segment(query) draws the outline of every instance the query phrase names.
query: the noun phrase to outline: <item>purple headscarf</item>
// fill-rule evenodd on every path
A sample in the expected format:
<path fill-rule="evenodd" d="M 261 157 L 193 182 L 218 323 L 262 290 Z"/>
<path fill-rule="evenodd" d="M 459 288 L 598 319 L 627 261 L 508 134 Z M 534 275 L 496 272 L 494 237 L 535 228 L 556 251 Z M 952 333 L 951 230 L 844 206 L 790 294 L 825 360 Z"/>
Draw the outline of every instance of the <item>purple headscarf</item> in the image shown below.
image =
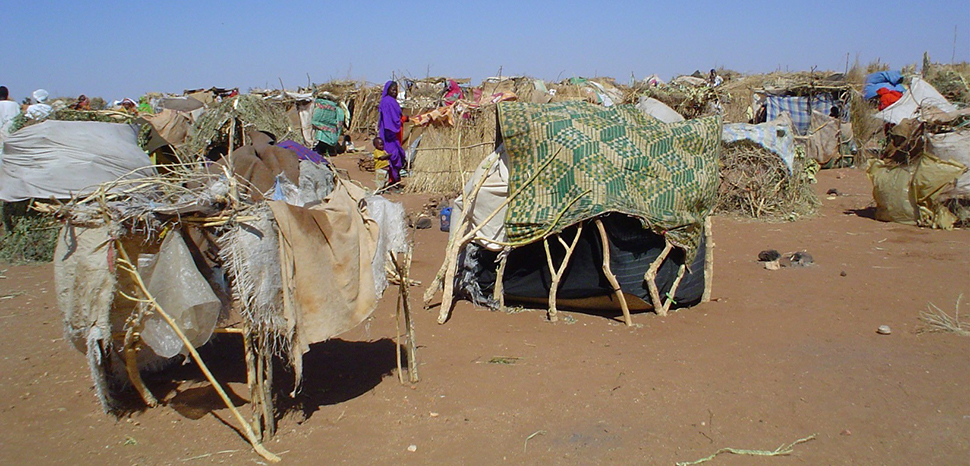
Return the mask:
<path fill-rule="evenodd" d="M 395 96 L 388 95 L 388 89 L 395 81 L 388 81 L 384 86 L 379 107 L 380 116 L 378 126 L 378 134 L 383 135 L 385 131 L 390 131 L 396 134 L 401 131 L 401 122 L 402 110 Z"/>

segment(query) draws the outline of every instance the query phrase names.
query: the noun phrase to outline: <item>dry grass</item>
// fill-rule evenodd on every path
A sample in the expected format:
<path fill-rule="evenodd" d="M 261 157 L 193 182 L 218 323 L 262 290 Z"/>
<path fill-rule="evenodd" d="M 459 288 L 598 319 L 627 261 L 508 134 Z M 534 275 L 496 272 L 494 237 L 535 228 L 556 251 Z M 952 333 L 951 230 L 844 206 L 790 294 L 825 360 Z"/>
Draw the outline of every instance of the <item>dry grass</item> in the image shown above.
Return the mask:
<path fill-rule="evenodd" d="M 954 64 L 931 64 L 923 70 L 926 81 L 933 85 L 938 91 L 952 103 L 960 103 L 970 105 L 970 63 L 965 62 Z"/>
<path fill-rule="evenodd" d="M 416 155 L 407 184 L 407 192 L 441 193 L 452 194 L 461 192 L 463 179 L 467 179 L 480 163 L 494 148 L 497 105 L 491 105 L 471 113 L 469 119 L 457 118 L 458 123 L 457 127 L 428 127 L 423 129 L 421 142 Z M 461 146 L 461 151 L 456 150 Z"/>
<path fill-rule="evenodd" d="M 202 154 L 212 143 L 226 143 L 231 120 L 235 118 L 242 126 L 235 136 L 240 139 L 246 131 L 253 129 L 271 132 L 279 140 L 291 139 L 298 142 L 303 142 L 302 130 L 291 125 L 286 113 L 285 104 L 264 100 L 254 95 L 240 95 L 233 98 L 227 99 L 217 106 L 208 109 L 196 122 L 191 131 L 191 137 L 182 147 L 185 152 L 192 155 Z M 235 142 L 236 146 L 242 145 L 242 140 Z"/>
<path fill-rule="evenodd" d="M 970 323 L 960 321 L 959 307 L 963 295 L 961 294 L 956 300 L 954 315 L 951 316 L 931 302 L 927 306 L 927 311 L 921 312 L 919 319 L 924 325 L 917 330 L 920 333 L 928 333 L 951 332 L 961 336 L 970 337 Z"/>
<path fill-rule="evenodd" d="M 793 174 L 789 174 L 786 166 L 779 156 L 750 141 L 741 141 L 722 146 L 721 163 L 721 181 L 718 191 L 716 211 L 723 213 L 729 213 L 745 217 L 770 221 L 792 221 L 801 217 L 812 215 L 818 210 L 819 202 L 810 185 L 812 177 L 805 169 L 805 158 L 796 156 L 793 166 Z"/>

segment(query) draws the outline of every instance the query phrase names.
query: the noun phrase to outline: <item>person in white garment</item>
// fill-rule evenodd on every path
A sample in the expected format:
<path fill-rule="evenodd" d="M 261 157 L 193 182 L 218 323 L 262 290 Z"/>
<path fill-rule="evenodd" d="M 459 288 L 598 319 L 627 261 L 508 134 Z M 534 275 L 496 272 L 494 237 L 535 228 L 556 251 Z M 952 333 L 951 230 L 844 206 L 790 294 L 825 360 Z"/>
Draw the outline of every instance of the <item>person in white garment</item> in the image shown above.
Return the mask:
<path fill-rule="evenodd" d="M 9 89 L 5 86 L 0 86 L 0 142 L 4 141 L 9 134 L 10 129 L 13 124 L 14 120 L 20 113 L 20 105 L 9 99 Z"/>
<path fill-rule="evenodd" d="M 26 118 L 30 119 L 41 120 L 47 118 L 53 110 L 51 106 L 45 103 L 45 102 L 49 95 L 48 91 L 43 89 L 35 90 L 32 95 L 36 103 L 33 104 L 27 107 L 25 114 Z"/>

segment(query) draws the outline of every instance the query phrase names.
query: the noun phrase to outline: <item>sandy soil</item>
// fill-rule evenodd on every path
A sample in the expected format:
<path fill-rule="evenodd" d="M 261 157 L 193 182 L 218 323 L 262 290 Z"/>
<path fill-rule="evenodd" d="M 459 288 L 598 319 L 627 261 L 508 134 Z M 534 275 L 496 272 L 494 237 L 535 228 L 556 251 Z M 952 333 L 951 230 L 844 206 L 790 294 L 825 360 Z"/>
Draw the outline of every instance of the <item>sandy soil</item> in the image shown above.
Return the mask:
<path fill-rule="evenodd" d="M 933 231 L 872 220 L 870 185 L 860 169 L 822 171 L 817 188 L 821 194 L 833 187 L 845 195 L 824 202 L 819 217 L 793 223 L 767 224 L 716 217 L 714 301 L 661 318 L 651 313 L 634 314 L 635 328 L 624 328 L 611 316 L 566 312 L 571 318 L 548 324 L 543 312 L 495 313 L 461 302 L 447 325 L 436 324 L 437 309 L 416 311 L 421 383 L 401 386 L 395 374 L 393 331 L 396 291 L 391 289 L 369 321 L 339 338 L 315 346 L 306 357 L 305 387 L 279 423 L 279 434 L 266 445 L 288 464 L 413 464 L 484 465 L 507 464 L 663 464 L 700 459 L 723 447 L 769 450 L 812 434 L 816 439 L 798 446 L 790 457 L 759 458 L 724 455 L 709 463 L 720 465 L 950 465 L 970 462 L 970 338 L 949 334 L 917 334 L 919 313 L 931 302 L 952 313 L 959 294 L 970 305 L 970 231 Z M 159 465 L 250 464 L 263 462 L 231 426 L 235 422 L 191 364 L 149 380 L 150 386 L 168 405 L 147 411 L 133 403 L 131 412 L 119 418 L 104 414 L 94 396 L 84 357 L 63 339 L 50 265 L 5 266 L 0 288 L 0 464 Z M 205 347 L 204 354 L 249 414 L 240 342 L 226 335 Z M 412 277 L 427 284 L 442 259 L 446 236 L 436 228 L 418 231 Z M 767 272 L 755 260 L 760 250 L 769 248 L 812 253 L 816 266 Z M 355 158 L 340 156 L 337 164 L 370 185 L 373 176 L 357 171 Z M 418 210 L 428 196 L 391 195 Z M 496 356 L 514 358 L 514 364 L 488 363 Z M 892 335 L 876 334 L 878 325 L 891 325 Z"/>

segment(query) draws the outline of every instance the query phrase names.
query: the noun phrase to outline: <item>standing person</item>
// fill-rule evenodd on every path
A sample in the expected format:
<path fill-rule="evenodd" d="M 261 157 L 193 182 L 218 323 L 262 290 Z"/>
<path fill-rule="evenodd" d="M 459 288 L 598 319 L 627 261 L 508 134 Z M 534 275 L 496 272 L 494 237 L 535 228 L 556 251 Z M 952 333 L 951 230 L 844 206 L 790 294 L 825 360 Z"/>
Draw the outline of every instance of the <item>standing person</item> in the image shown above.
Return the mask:
<path fill-rule="evenodd" d="M 316 143 L 314 150 L 321 155 L 336 156 L 340 151 L 338 145 L 340 138 L 342 126 L 345 122 L 345 113 L 343 108 L 333 100 L 337 100 L 327 92 L 323 92 L 313 103 L 313 112 L 311 118 L 311 123 L 313 130 L 313 136 Z"/>
<path fill-rule="evenodd" d="M 383 140 L 379 137 L 375 137 L 373 140 L 374 151 L 373 152 L 373 156 L 375 172 L 375 189 L 380 190 L 387 186 L 389 161 L 390 158 L 384 150 Z"/>
<path fill-rule="evenodd" d="M 400 182 L 401 178 L 400 172 L 404 165 L 405 153 L 402 144 L 402 136 L 403 122 L 407 122 L 407 117 L 402 115 L 401 107 L 397 101 L 398 85 L 394 80 L 387 82 L 384 86 L 379 111 L 378 135 L 383 141 L 384 149 L 389 158 L 388 175 L 388 183 L 392 186 Z"/>
<path fill-rule="evenodd" d="M 20 113 L 21 108 L 16 102 L 9 100 L 9 93 L 8 88 L 4 86 L 0 86 L 0 144 L 7 138 L 10 129 L 13 124 L 14 120 Z"/>

